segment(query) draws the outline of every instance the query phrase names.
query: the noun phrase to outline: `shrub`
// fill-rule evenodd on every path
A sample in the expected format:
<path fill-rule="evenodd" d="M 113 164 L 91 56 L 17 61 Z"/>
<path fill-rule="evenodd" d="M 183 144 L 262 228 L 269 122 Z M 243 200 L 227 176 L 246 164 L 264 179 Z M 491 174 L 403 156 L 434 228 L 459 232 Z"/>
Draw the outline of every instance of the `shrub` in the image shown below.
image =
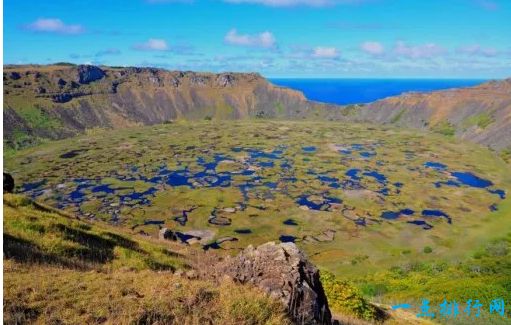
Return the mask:
<path fill-rule="evenodd" d="M 432 131 L 441 134 L 445 136 L 451 137 L 454 136 L 456 129 L 455 131 L 455 127 L 449 122 L 447 121 L 443 121 L 439 123 L 432 127 Z"/>
<path fill-rule="evenodd" d="M 320 274 L 321 281 L 331 309 L 340 312 L 367 320 L 371 320 L 375 319 L 377 313 L 376 308 L 367 302 L 363 297 L 359 290 L 347 281 L 343 281 L 336 279 L 334 275 L 327 271 L 321 271 Z"/>

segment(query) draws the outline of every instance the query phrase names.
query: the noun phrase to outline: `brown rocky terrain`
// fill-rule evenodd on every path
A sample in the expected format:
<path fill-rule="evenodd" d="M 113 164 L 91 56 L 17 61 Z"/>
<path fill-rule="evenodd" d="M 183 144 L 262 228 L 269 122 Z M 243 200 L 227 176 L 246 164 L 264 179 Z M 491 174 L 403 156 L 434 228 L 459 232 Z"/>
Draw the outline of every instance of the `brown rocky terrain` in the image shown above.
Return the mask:
<path fill-rule="evenodd" d="M 380 100 L 366 105 L 337 106 L 308 101 L 301 92 L 273 85 L 257 73 L 223 73 L 219 74 L 175 71 L 150 68 L 111 67 L 62 64 L 43 66 L 4 66 L 4 141 L 8 146 L 16 148 L 33 144 L 42 139 L 56 139 L 68 137 L 96 128 L 115 128 L 162 123 L 180 119 L 237 119 L 260 118 L 303 119 L 323 119 L 381 124 L 429 130 L 482 144 L 499 151 L 511 151 L 511 79 L 489 82 L 472 87 L 421 93 L 413 92 Z"/>
<path fill-rule="evenodd" d="M 501 81 L 491 81 L 477 86 L 422 93 L 416 92 L 407 93 L 402 95 L 383 99 L 356 109 L 349 118 L 354 121 L 368 122 L 382 124 L 390 124 L 398 126 L 431 130 L 489 146 L 497 150 L 507 149 L 511 148 L 511 78 Z"/>
<path fill-rule="evenodd" d="M 7 144 L 17 147 L 29 144 L 38 138 L 46 138 L 55 139 L 67 137 L 98 127 L 105 128 L 116 128 L 161 123 L 178 119 L 241 119 L 254 117 L 263 118 L 280 118 L 291 119 L 302 118 L 309 114 L 310 110 L 324 105 L 308 102 L 301 92 L 272 85 L 257 73 L 225 73 L 219 74 L 172 71 L 149 68 L 124 68 L 68 65 L 52 65 L 50 66 L 5 66 L 4 71 L 4 133 Z"/>

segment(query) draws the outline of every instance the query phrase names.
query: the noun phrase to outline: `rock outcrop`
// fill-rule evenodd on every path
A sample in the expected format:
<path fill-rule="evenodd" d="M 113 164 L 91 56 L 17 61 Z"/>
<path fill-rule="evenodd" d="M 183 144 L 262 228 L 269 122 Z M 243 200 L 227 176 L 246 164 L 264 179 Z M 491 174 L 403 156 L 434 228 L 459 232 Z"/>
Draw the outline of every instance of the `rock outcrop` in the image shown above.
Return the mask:
<path fill-rule="evenodd" d="M 4 123 L 4 132 L 6 143 L 13 147 L 20 147 L 32 141 L 27 141 L 27 136 L 33 139 L 58 139 L 83 133 L 86 129 L 101 128 L 123 128 L 138 125 L 151 125 L 178 119 L 215 119 L 228 120 L 252 118 L 269 118 L 302 119 L 310 115 L 315 109 L 324 105 L 308 101 L 301 92 L 275 86 L 256 73 L 223 73 L 219 74 L 176 71 L 151 68 L 124 68 L 84 65 L 65 65 L 29 66 L 6 66 L 4 70 L 4 121 L 20 121 L 16 124 Z M 40 111 L 40 117 L 35 121 L 25 121 L 26 106 Z"/>
<path fill-rule="evenodd" d="M 77 70 L 78 78 L 77 82 L 81 84 L 87 84 L 94 81 L 98 80 L 104 77 L 105 76 L 105 72 L 101 69 L 98 67 L 90 65 L 80 65 Z"/>
<path fill-rule="evenodd" d="M 327 300 L 319 276 L 319 272 L 316 268 L 297 247 L 294 243 L 283 243 L 277 244 L 270 242 L 257 247 L 249 246 L 236 257 L 229 258 L 218 265 L 218 274 L 243 284 L 247 283 L 257 286 L 283 302 L 293 320 L 298 324 L 332 324 L 332 319 Z"/>

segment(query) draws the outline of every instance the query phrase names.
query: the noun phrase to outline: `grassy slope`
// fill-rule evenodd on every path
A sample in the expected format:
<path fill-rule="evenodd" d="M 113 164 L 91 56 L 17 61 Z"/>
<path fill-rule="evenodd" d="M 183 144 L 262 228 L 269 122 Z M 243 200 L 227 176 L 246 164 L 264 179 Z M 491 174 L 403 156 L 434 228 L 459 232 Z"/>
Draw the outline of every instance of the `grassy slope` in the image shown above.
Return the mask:
<path fill-rule="evenodd" d="M 116 229 L 80 221 L 38 205 L 34 205 L 23 197 L 14 195 L 4 195 L 4 298 L 4 322 L 8 324 L 31 323 L 44 323 L 89 324 L 93 323 L 124 324 L 131 323 L 146 324 L 174 322 L 180 324 L 214 323 L 225 324 L 288 324 L 282 305 L 257 290 L 228 283 L 215 284 L 201 281 L 191 281 L 172 274 L 172 270 L 188 268 L 186 260 L 174 247 L 141 238 L 127 237 Z"/>

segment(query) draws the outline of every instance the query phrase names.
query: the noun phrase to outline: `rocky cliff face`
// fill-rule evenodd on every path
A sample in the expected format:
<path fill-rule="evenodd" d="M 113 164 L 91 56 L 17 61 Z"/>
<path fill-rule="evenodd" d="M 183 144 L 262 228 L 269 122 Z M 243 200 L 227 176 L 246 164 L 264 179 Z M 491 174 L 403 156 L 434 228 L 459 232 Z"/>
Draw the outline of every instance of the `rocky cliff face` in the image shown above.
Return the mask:
<path fill-rule="evenodd" d="M 474 87 L 422 93 L 410 93 L 377 101 L 366 105 L 349 105 L 344 107 L 308 101 L 300 92 L 285 88 L 274 86 L 258 74 L 250 73 L 225 73 L 219 74 L 173 71 L 150 68 L 127 68 L 63 65 L 45 66 L 4 66 L 4 140 L 9 146 L 17 147 L 29 145 L 41 138 L 56 139 L 72 136 L 93 128 L 117 128 L 160 123 L 177 119 L 243 119 L 247 118 L 320 119 L 374 123 L 429 130 L 486 145 L 498 150 L 511 150 L 511 79 L 485 83 Z"/>
<path fill-rule="evenodd" d="M 226 73 L 218 74 L 172 71 L 149 68 L 124 68 L 84 66 L 53 65 L 55 66 L 6 66 L 4 70 L 4 135 L 9 144 L 16 146 L 28 144 L 36 138 L 45 138 L 56 139 L 70 136 L 97 127 L 119 128 L 135 125 L 160 123 L 176 119 L 240 119 L 254 117 L 296 119 L 309 115 L 311 110 L 322 105 L 307 101 L 302 93 L 270 84 L 258 74 L 250 73 Z"/>
<path fill-rule="evenodd" d="M 383 99 L 367 105 L 355 108 L 349 116 L 348 120 L 375 123 L 423 129 L 427 129 L 447 135 L 451 135 L 474 142 L 486 145 L 498 150 L 511 148 L 511 79 L 500 81 L 492 81 L 473 87 L 454 89 L 424 93 L 413 92 L 394 97 Z"/>

